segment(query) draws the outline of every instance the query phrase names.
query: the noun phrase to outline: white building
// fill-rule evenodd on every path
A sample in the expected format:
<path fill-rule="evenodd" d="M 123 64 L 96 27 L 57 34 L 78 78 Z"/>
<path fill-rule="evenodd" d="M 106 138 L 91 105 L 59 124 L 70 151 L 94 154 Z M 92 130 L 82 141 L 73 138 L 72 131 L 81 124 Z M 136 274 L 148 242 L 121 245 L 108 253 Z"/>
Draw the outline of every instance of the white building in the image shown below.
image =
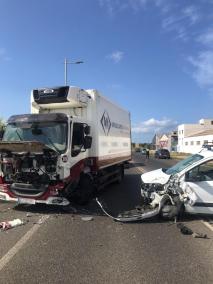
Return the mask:
<path fill-rule="evenodd" d="M 177 150 L 178 152 L 193 153 L 197 152 L 202 146 L 202 145 L 207 143 L 208 142 L 213 142 L 213 119 L 201 119 L 198 124 L 183 124 L 178 126 L 178 145 Z"/>
<path fill-rule="evenodd" d="M 206 130 L 201 132 L 200 132 L 191 136 L 185 137 L 184 142 L 185 145 L 184 146 L 185 152 L 190 153 L 194 153 L 198 152 L 201 148 L 203 144 L 213 143 L 213 130 Z"/>

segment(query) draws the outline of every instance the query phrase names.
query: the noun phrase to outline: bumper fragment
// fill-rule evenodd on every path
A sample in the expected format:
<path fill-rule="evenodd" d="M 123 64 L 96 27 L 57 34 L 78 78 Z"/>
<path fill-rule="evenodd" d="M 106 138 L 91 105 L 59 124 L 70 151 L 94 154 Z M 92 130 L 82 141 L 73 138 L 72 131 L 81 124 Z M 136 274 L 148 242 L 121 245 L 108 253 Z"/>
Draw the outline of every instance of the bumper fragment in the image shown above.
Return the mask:
<path fill-rule="evenodd" d="M 70 203 L 67 199 L 63 197 L 53 196 L 53 197 L 51 196 L 44 200 L 39 199 L 25 198 L 15 198 L 11 197 L 6 193 L 0 192 L 0 200 L 11 202 L 16 202 L 19 204 L 42 204 L 53 205 L 57 205 L 66 206 L 70 204 Z"/>
<path fill-rule="evenodd" d="M 138 214 L 129 214 L 127 215 L 123 214 L 119 214 L 119 215 L 115 217 L 108 213 L 98 198 L 96 198 L 96 201 L 105 214 L 116 221 L 125 222 L 129 222 L 142 221 L 156 216 L 160 214 L 161 210 L 167 201 L 171 199 L 170 198 L 168 195 L 163 195 L 157 207 L 149 210 L 150 211 L 144 212 L 138 212 Z"/>

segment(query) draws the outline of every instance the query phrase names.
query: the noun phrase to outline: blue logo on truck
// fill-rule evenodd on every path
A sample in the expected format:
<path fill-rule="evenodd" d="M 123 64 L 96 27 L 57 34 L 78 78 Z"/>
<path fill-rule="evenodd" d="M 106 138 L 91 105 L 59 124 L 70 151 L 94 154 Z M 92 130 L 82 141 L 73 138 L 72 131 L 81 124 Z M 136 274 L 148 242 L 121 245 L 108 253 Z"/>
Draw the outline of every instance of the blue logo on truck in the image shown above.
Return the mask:
<path fill-rule="evenodd" d="M 103 116 L 102 114 L 101 122 L 105 135 L 108 135 L 109 132 L 111 127 L 111 122 L 108 114 L 107 111 L 104 111 Z"/>

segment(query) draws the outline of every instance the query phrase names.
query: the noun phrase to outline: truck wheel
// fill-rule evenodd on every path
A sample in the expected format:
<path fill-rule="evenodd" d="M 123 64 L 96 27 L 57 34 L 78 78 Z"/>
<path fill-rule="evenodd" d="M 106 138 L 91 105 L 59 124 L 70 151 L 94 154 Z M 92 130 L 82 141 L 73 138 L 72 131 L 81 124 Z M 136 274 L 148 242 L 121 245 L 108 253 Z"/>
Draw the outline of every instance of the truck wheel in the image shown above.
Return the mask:
<path fill-rule="evenodd" d="M 121 164 L 119 172 L 118 177 L 117 183 L 120 184 L 122 181 L 124 177 L 124 166 L 122 165 Z"/>
<path fill-rule="evenodd" d="M 78 185 L 75 192 L 74 198 L 73 198 L 76 203 L 80 205 L 85 205 L 90 199 L 95 191 L 95 188 L 92 179 L 89 175 L 83 174 L 81 177 Z"/>

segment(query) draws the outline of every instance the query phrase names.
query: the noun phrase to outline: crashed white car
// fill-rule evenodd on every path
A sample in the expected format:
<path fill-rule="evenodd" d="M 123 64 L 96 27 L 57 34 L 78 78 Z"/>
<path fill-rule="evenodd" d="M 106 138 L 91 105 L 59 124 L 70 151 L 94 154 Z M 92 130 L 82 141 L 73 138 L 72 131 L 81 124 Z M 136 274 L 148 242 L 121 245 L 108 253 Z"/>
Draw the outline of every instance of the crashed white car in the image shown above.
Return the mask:
<path fill-rule="evenodd" d="M 141 175 L 142 184 L 141 187 L 141 194 L 143 199 L 142 206 L 139 206 L 136 211 L 134 210 L 122 213 L 115 217 L 108 213 L 104 207 L 102 202 L 97 198 L 95 199 L 106 215 L 117 221 L 128 222 L 140 221 L 151 218 L 155 216 L 160 216 L 168 219 L 177 218 L 181 216 L 185 212 L 197 214 L 213 214 L 213 151 L 204 148 L 200 152 L 189 157 L 181 161 L 169 169 L 160 169 L 148 172 Z"/>
<path fill-rule="evenodd" d="M 142 182 L 141 193 L 145 204 L 150 206 L 150 208 L 158 208 L 158 213 L 161 213 L 162 216 L 171 218 L 177 216 L 183 211 L 194 214 L 213 214 L 213 150 L 203 149 L 198 153 L 193 155 L 181 161 L 172 167 L 167 169 L 159 169 L 142 174 L 141 178 Z"/>

